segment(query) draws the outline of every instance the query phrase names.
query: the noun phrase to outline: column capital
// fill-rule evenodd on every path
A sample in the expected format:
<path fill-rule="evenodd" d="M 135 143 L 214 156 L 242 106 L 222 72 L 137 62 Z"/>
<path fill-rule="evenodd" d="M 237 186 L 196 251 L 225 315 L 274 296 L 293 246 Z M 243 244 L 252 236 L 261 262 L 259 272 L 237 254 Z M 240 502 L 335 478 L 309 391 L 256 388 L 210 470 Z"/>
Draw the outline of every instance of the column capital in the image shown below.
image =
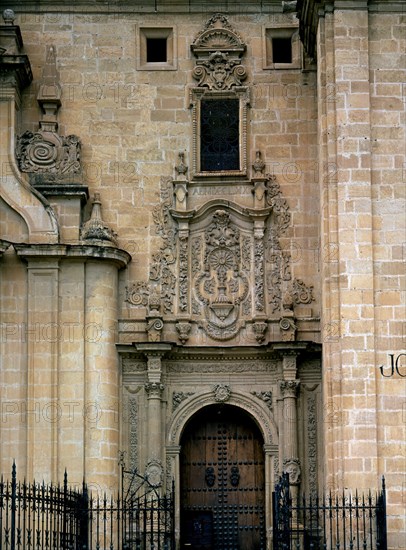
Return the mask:
<path fill-rule="evenodd" d="M 164 391 L 165 387 L 162 383 L 154 382 L 147 382 L 144 386 L 148 396 L 148 399 L 161 399 L 163 391 Z"/>
<path fill-rule="evenodd" d="M 300 380 L 280 380 L 279 383 L 279 387 L 283 398 L 291 397 L 296 399 L 298 391 L 299 390 Z"/>

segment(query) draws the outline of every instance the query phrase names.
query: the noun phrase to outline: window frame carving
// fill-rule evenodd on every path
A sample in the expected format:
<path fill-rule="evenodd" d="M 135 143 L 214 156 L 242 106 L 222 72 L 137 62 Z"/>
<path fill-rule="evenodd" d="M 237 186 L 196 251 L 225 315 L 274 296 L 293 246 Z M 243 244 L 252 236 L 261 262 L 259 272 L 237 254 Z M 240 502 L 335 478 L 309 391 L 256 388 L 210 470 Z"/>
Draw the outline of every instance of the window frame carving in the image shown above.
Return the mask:
<path fill-rule="evenodd" d="M 242 84 L 247 77 L 245 68 L 240 61 L 246 49 L 246 45 L 238 34 L 229 23 L 227 17 L 221 14 L 215 14 L 208 21 L 191 46 L 192 52 L 196 58 L 192 75 L 198 84 L 190 89 L 189 105 L 192 111 L 192 177 L 197 179 L 204 178 L 247 178 L 247 143 L 248 109 L 250 105 L 250 87 Z M 214 101 L 218 99 L 237 99 L 239 103 L 239 168 L 234 170 L 203 171 L 201 167 L 201 105 L 204 100 Z"/>

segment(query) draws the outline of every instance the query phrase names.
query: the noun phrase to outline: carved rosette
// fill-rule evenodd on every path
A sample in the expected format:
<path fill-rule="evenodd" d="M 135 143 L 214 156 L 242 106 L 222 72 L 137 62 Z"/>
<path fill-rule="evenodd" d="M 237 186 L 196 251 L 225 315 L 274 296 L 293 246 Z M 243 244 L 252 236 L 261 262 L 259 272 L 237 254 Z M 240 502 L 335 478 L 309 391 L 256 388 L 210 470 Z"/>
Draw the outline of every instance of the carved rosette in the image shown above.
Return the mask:
<path fill-rule="evenodd" d="M 218 384 L 214 386 L 213 385 L 214 399 L 215 401 L 220 403 L 225 402 L 229 400 L 231 395 L 231 389 L 229 385 L 225 384 Z"/>
<path fill-rule="evenodd" d="M 201 326 L 211 338 L 221 341 L 235 337 L 243 325 L 243 321 L 239 321 L 241 304 L 248 296 L 249 286 L 248 279 L 241 269 L 240 230 L 231 222 L 229 213 L 224 210 L 217 210 L 213 216 L 213 220 L 205 233 L 205 242 L 203 266 L 202 272 L 197 275 L 194 281 L 195 296 L 203 307 L 205 315 L 205 319 L 201 321 Z"/>

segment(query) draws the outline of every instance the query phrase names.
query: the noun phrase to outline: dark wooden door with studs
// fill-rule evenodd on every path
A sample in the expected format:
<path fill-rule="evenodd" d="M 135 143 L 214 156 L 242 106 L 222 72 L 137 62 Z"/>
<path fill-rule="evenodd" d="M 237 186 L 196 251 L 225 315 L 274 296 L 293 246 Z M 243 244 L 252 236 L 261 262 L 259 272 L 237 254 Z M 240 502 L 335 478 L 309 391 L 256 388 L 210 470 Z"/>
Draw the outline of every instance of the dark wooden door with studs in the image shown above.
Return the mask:
<path fill-rule="evenodd" d="M 181 548 L 197 550 L 265 550 L 265 523 L 264 506 L 265 488 L 263 440 L 259 429 L 252 418 L 245 411 L 233 406 L 221 404 L 205 407 L 190 420 L 185 429 L 181 443 Z"/>

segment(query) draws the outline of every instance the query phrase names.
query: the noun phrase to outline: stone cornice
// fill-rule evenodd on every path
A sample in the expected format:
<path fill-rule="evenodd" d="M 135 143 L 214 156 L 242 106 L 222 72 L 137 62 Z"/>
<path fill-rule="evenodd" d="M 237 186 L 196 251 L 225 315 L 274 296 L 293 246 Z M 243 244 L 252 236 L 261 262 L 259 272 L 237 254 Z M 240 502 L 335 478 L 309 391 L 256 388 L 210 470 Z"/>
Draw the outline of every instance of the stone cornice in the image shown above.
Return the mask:
<path fill-rule="evenodd" d="M 78 260 L 100 260 L 115 263 L 118 268 L 124 268 L 131 261 L 131 255 L 127 252 L 121 249 L 115 247 L 109 246 L 82 244 L 13 244 L 18 256 L 22 257 L 26 260 L 49 260 L 50 258 Z"/>

